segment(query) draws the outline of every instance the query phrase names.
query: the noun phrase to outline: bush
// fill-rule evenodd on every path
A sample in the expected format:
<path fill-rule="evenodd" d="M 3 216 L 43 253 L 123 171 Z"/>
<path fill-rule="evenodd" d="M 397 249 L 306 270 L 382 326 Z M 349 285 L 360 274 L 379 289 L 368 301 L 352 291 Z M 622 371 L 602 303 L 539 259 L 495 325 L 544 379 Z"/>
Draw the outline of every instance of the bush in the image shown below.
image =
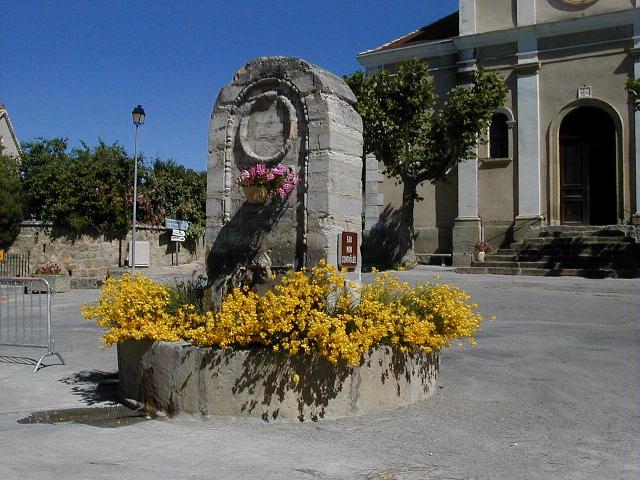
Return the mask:
<path fill-rule="evenodd" d="M 387 274 L 377 277 L 373 284 L 358 287 L 346 281 L 344 275 L 325 263 L 321 263 L 308 274 L 304 271 L 288 273 L 274 289 L 260 296 L 246 288 L 233 290 L 224 301 L 220 313 L 199 312 L 194 305 L 188 304 L 176 309 L 175 314 L 168 313 L 170 294 L 168 289 L 140 275 L 133 277 L 126 274 L 121 280 L 109 279 L 96 305 L 83 307 L 83 315 L 110 329 L 102 338 L 109 345 L 131 339 L 172 340 L 183 339 L 200 346 L 218 346 L 222 348 L 233 348 L 261 345 L 270 347 L 275 351 L 283 350 L 292 355 L 317 352 L 332 363 L 344 361 L 350 365 L 359 365 L 365 352 L 380 344 L 394 345 L 405 351 L 419 349 L 429 352 L 450 346 L 452 339 L 466 338 L 474 345 L 473 337 L 482 320 L 466 293 L 451 285 L 426 283 L 413 287 Z"/>
<path fill-rule="evenodd" d="M 21 223 L 23 218 L 22 199 L 22 192 L 18 170 L 18 164 L 15 158 L 5 155 L 0 155 L 0 248 L 4 249 L 11 245 L 19 233 Z"/>
<path fill-rule="evenodd" d="M 204 297 L 206 285 L 206 276 L 201 275 L 187 280 L 178 281 L 174 284 L 168 287 L 169 295 L 169 302 L 166 309 L 169 313 L 174 314 L 182 307 L 186 305 L 192 305 L 198 313 L 204 313 L 205 307 Z"/>
<path fill-rule="evenodd" d="M 36 274 L 54 275 L 58 275 L 62 273 L 62 269 L 58 263 L 51 261 L 39 265 L 36 267 L 33 273 Z"/>
<path fill-rule="evenodd" d="M 134 160 L 119 143 L 107 144 L 101 140 L 94 148 L 83 143 L 81 148 L 69 150 L 67 139 L 57 138 L 52 140 L 41 139 L 23 144 L 23 156 L 21 167 L 24 202 L 27 216 L 34 219 L 49 221 L 73 234 L 102 234 L 112 236 L 124 236 L 130 227 L 132 218 Z M 154 160 L 151 167 L 145 164 L 144 158 L 138 156 L 137 222 L 157 225 L 162 224 L 167 217 L 188 220 L 191 224 L 187 234 L 190 238 L 197 239 L 204 235 L 206 214 L 206 172 L 195 172 L 172 161 Z"/>

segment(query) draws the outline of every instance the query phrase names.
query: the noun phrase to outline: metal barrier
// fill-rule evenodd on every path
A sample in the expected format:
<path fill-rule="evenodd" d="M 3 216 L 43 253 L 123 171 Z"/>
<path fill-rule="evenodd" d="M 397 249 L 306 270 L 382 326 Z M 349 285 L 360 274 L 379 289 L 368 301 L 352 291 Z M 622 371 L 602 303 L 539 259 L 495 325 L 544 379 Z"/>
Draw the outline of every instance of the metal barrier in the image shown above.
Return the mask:
<path fill-rule="evenodd" d="M 18 277 L 0 277 L 0 346 L 43 348 L 48 349 L 39 359 L 33 373 L 38 371 L 44 359 L 49 356 L 57 356 L 64 365 L 64 360 L 60 354 L 56 352 L 52 332 L 51 300 L 52 294 L 49 283 L 44 278 Z"/>
<path fill-rule="evenodd" d="M 25 277 L 29 275 L 30 269 L 30 256 L 22 254 L 4 254 L 2 259 L 0 261 L 0 277 Z"/>

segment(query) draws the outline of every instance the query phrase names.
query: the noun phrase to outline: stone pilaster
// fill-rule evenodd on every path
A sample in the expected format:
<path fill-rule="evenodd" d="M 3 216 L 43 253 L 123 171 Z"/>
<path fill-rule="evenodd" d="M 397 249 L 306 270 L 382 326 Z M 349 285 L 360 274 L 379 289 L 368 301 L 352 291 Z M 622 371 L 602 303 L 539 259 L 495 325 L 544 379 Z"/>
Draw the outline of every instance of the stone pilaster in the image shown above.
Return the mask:
<path fill-rule="evenodd" d="M 634 184 L 635 188 L 634 195 L 635 200 L 632 206 L 632 223 L 636 225 L 640 225 L 640 111 L 634 111 L 634 156 L 632 160 L 634 164 Z M 633 52 L 634 58 L 634 70 L 633 74 L 635 79 L 640 79 L 640 19 L 637 14 L 634 23 L 634 35 L 633 39 L 634 45 Z"/>
<path fill-rule="evenodd" d="M 464 266 L 470 264 L 475 242 L 481 238 L 481 220 L 478 215 L 478 171 L 477 148 L 470 159 L 458 164 L 458 214 L 454 221 L 453 234 L 453 253 L 452 258 L 454 266 Z M 458 74 L 462 85 L 469 83 L 469 75 L 476 67 L 475 55 L 473 50 L 461 51 L 458 66 Z"/>
<path fill-rule="evenodd" d="M 517 76 L 517 98 L 518 116 L 517 120 L 518 136 L 518 213 L 516 219 L 516 226 L 532 223 L 538 224 L 543 220 L 541 201 L 541 162 L 540 141 L 539 70 L 540 66 L 537 53 L 537 40 L 533 38 L 526 38 L 518 40 L 518 64 L 515 68 Z"/>
<path fill-rule="evenodd" d="M 517 0 L 517 13 L 516 11 L 517 18 L 516 18 L 518 26 L 532 25 L 536 23 L 536 16 L 535 1 L 531 0 Z"/>
<path fill-rule="evenodd" d="M 459 31 L 461 36 L 465 35 L 476 34 L 476 8 L 475 6 L 476 0 L 460 0 L 459 5 Z"/>
<path fill-rule="evenodd" d="M 380 184 L 384 178 L 379 168 L 378 161 L 374 155 L 370 154 L 365 157 L 365 168 L 364 225 L 364 230 L 370 230 L 376 225 L 379 220 L 382 206 L 384 205 L 384 194 L 379 191 Z"/>

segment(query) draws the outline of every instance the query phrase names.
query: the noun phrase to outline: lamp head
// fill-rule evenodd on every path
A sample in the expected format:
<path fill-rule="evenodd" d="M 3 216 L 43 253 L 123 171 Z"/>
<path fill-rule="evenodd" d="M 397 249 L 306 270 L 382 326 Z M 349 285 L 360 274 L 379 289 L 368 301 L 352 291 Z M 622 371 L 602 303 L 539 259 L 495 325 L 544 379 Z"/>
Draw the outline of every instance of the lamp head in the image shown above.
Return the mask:
<path fill-rule="evenodd" d="M 138 105 L 133 109 L 132 114 L 132 119 L 135 126 L 139 126 L 144 124 L 145 116 L 145 112 L 141 105 Z"/>

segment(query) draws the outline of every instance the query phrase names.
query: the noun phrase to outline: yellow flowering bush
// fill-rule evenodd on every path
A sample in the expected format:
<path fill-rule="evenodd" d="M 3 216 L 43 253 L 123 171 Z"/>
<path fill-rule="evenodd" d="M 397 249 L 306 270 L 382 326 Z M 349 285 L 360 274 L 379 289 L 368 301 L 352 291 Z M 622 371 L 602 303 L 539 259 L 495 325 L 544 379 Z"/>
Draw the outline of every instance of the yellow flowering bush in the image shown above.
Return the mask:
<path fill-rule="evenodd" d="M 175 317 L 168 314 L 166 308 L 169 302 L 169 293 L 167 288 L 140 274 L 133 276 L 126 274 L 120 279 L 106 279 L 102 293 L 96 305 L 82 305 L 82 312 L 85 318 L 95 320 L 98 325 L 109 329 L 101 338 L 108 346 L 130 339 L 140 340 L 145 339 L 175 341 L 179 340 L 178 332 Z"/>
<path fill-rule="evenodd" d="M 260 296 L 246 288 L 235 289 L 226 297 L 219 312 L 200 313 L 193 305 L 181 306 L 174 315 L 167 314 L 168 292 L 166 288 L 142 276 L 133 277 L 126 275 L 120 280 L 108 280 L 96 306 L 84 307 L 84 315 L 110 330 L 102 337 L 108 345 L 129 339 L 147 339 L 172 341 L 183 339 L 200 346 L 217 346 L 225 348 L 265 345 L 276 351 L 285 351 L 292 355 L 317 352 L 331 362 L 345 361 L 350 365 L 360 365 L 364 353 L 378 344 L 394 345 L 405 351 L 419 349 L 429 352 L 449 346 L 452 339 L 466 338 L 474 345 L 473 337 L 483 319 L 466 293 L 451 285 L 426 283 L 414 287 L 388 274 L 379 275 L 371 285 L 357 286 L 347 281 L 344 274 L 324 262 L 308 272 L 302 271 L 289 273 L 271 290 Z"/>

